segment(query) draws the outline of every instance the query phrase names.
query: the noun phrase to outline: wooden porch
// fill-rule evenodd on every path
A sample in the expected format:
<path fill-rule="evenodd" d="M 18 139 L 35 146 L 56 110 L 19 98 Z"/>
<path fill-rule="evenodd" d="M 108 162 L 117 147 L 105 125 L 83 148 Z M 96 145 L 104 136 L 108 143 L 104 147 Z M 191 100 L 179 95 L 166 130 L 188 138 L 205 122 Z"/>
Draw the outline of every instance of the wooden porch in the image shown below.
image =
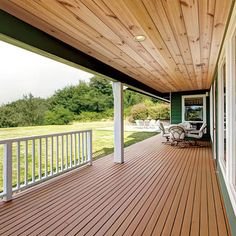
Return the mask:
<path fill-rule="evenodd" d="M 85 166 L 33 188 L 17 196 L 12 202 L 0 202 L 0 235 L 106 235 L 215 235 L 231 235 L 216 177 L 211 147 L 191 148 L 178 148 L 162 144 L 163 139 L 159 136 L 155 136 L 149 139 L 131 146 L 125 149 L 125 164 L 114 164 L 112 154 L 94 162 L 93 166 Z"/>

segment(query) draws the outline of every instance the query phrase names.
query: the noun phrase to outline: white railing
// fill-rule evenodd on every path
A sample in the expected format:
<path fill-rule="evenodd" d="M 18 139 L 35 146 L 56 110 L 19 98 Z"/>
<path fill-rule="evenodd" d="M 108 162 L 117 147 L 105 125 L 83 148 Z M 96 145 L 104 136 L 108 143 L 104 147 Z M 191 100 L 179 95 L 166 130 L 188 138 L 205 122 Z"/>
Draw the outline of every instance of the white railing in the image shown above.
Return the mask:
<path fill-rule="evenodd" d="M 72 169 L 85 164 L 92 164 L 92 130 L 86 130 L 84 131 L 79 131 L 60 133 L 47 135 L 27 137 L 13 139 L 1 140 L 0 143 L 0 158 L 0 172 L 3 172 L 0 178 L 0 197 L 7 201 L 12 199 L 12 194 L 20 191 Z"/>

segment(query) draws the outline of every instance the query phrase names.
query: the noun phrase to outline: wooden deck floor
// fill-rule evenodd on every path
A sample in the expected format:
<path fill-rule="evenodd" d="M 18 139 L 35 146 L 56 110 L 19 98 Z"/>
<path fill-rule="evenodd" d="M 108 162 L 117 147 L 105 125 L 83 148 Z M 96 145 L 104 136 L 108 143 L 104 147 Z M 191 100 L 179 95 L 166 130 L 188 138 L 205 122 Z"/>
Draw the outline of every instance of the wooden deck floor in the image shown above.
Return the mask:
<path fill-rule="evenodd" d="M 111 155 L 94 162 L 92 167 L 87 166 L 69 173 L 19 195 L 12 201 L 7 203 L 0 203 L 0 235 L 128 235 L 156 235 L 194 235 L 213 236 L 220 235 L 225 236 L 230 234 L 225 212 L 216 177 L 210 147 L 192 148 L 177 148 L 161 144 L 161 137 L 156 136 L 129 147 L 125 150 L 125 164 L 113 164 Z"/>

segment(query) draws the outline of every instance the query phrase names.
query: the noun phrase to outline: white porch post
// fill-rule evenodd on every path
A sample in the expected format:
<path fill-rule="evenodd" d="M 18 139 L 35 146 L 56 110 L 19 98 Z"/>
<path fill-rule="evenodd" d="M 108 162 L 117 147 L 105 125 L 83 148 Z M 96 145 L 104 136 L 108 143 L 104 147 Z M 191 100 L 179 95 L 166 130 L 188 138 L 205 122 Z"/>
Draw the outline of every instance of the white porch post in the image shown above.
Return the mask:
<path fill-rule="evenodd" d="M 121 82 L 113 82 L 114 105 L 114 162 L 119 163 L 123 163 L 124 161 L 124 134 L 123 115 L 123 86 Z"/>

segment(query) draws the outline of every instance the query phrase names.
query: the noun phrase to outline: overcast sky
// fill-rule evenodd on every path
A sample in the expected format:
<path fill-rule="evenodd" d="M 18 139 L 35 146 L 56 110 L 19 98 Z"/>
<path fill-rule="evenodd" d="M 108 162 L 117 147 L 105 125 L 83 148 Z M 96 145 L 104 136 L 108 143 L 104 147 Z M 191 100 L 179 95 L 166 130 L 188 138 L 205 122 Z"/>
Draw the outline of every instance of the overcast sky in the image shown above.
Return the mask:
<path fill-rule="evenodd" d="M 4 42 L 0 41 L 0 104 L 5 103 L 16 100 L 23 97 L 22 96 L 31 92 L 34 96 L 45 98 L 53 94 L 55 90 L 62 88 L 68 85 L 73 85 L 77 84 L 81 80 L 88 81 L 93 75 L 83 71 L 52 60 L 48 58 L 39 55 L 17 47 Z"/>

